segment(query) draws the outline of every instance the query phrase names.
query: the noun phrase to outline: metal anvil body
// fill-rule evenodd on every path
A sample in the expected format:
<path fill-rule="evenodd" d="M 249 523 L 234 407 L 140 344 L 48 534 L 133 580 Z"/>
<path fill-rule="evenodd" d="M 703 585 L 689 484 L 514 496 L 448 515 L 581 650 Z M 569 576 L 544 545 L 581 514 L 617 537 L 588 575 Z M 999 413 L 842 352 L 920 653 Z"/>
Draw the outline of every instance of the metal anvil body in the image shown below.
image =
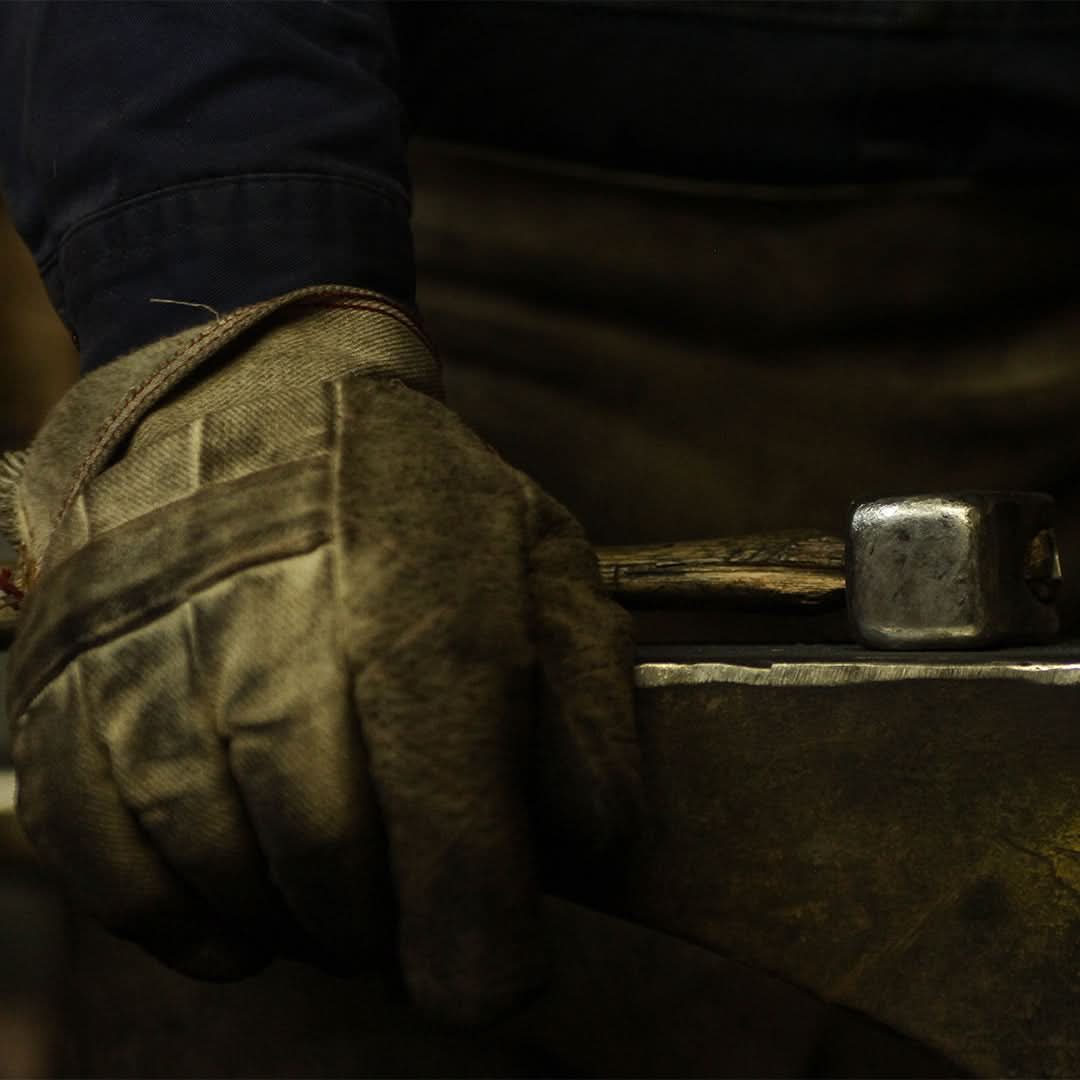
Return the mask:
<path fill-rule="evenodd" d="M 648 802 L 646 834 L 637 853 L 630 891 L 634 918 L 783 976 L 831 1001 L 858 1008 L 981 1075 L 1080 1075 L 1080 736 L 1080 642 L 980 653 L 873 653 L 851 646 L 667 646 L 641 650 L 636 674 Z"/>

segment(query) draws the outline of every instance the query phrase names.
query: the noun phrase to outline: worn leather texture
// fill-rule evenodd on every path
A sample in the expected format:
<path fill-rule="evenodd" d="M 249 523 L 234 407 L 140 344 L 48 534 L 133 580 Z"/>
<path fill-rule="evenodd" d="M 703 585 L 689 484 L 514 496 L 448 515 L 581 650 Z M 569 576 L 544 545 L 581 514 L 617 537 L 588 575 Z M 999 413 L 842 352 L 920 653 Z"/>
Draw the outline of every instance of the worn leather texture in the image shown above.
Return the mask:
<path fill-rule="evenodd" d="M 66 884 L 76 905 L 180 970 L 209 979 L 248 975 L 280 952 L 344 971 L 398 955 L 412 997 L 444 1020 L 478 1020 L 497 1014 L 543 983 L 545 961 L 537 902 L 540 880 L 615 859 L 634 824 L 638 778 L 631 694 L 632 643 L 627 615 L 602 594 L 594 556 L 581 528 L 560 505 L 500 458 L 439 401 L 439 372 L 424 337 L 404 313 L 362 289 L 327 287 L 301 290 L 142 349 L 83 379 L 61 401 L 29 450 L 17 490 L 25 593 L 13 652 L 9 696 L 20 820 L 45 865 Z"/>

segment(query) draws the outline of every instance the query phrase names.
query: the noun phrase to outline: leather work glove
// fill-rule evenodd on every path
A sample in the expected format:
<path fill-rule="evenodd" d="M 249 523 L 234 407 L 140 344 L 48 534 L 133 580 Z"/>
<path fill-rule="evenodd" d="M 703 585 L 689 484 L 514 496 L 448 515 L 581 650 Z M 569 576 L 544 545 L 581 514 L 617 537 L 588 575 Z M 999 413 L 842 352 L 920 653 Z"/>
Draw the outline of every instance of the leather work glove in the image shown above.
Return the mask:
<path fill-rule="evenodd" d="M 639 787 L 629 617 L 601 592 L 594 554 L 571 514 L 483 443 L 441 401 L 440 373 L 425 338 L 405 313 L 374 293 L 319 285 L 256 304 L 133 352 L 83 377 L 57 405 L 27 452 L 8 458 L 3 497 L 21 554 L 18 583 L 23 592 L 9 672 L 19 819 L 43 861 L 81 908 L 183 972 L 202 978 L 243 977 L 280 952 L 349 970 L 394 946 L 412 998 L 442 1019 L 467 1022 L 492 1018 L 543 984 L 544 948 L 539 912 L 540 854 L 572 879 L 575 867 L 610 866 L 634 829 Z"/>

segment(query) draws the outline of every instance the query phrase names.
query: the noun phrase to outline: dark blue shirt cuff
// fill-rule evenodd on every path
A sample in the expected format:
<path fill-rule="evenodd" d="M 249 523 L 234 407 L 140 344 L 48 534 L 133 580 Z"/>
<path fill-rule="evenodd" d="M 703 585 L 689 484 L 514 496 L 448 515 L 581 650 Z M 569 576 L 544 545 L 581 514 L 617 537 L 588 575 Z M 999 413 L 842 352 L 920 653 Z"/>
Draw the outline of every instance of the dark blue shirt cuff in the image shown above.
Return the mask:
<path fill-rule="evenodd" d="M 184 328 L 210 315 L 199 308 L 151 302 L 152 297 L 205 304 L 221 312 L 313 283 L 366 286 L 409 304 L 415 287 L 396 40 L 384 3 L 93 2 L 0 4 L 0 168 L 12 220 L 32 251 L 57 310 L 80 344 L 84 372 L 143 344 Z"/>
<path fill-rule="evenodd" d="M 187 305 L 206 305 L 221 313 L 308 285 L 330 283 L 372 288 L 408 305 L 413 301 L 415 277 L 408 204 L 358 179 L 299 174 L 252 174 L 181 185 L 129 200 L 84 219 L 65 236 L 58 250 L 40 268 L 56 309 L 77 335 L 84 373 L 139 346 L 212 318 L 210 311 Z"/>

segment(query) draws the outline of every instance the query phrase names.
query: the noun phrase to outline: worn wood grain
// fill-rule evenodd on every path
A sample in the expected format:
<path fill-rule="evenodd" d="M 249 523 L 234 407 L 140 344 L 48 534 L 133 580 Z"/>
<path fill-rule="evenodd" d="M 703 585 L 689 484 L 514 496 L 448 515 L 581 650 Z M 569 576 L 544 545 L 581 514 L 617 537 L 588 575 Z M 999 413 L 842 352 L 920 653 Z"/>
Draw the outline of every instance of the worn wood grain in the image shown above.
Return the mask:
<path fill-rule="evenodd" d="M 596 549 L 603 584 L 616 600 L 630 607 L 716 606 L 731 609 L 773 611 L 821 611 L 842 608 L 844 601 L 844 542 L 841 538 L 802 531 L 787 531 L 760 535 L 636 545 L 600 547 Z"/>

